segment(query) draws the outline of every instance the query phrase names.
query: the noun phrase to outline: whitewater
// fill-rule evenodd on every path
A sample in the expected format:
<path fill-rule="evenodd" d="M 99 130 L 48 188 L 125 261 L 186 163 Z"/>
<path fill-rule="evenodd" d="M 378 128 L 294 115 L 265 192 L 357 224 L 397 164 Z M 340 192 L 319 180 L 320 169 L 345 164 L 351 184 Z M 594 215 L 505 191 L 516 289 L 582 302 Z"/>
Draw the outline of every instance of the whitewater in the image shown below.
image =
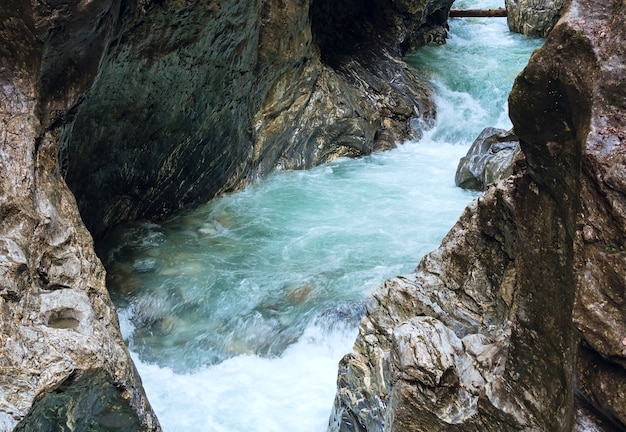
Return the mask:
<path fill-rule="evenodd" d="M 199 208 L 162 223 L 138 222 L 117 229 L 99 248 L 109 273 L 109 287 L 120 316 L 122 329 L 150 401 L 165 431 L 266 432 L 325 432 L 336 389 L 337 363 L 351 350 L 367 297 L 387 278 L 412 271 L 424 254 L 436 248 L 476 192 L 464 191 L 454 186 L 454 175 L 458 162 L 484 127 L 511 128 L 505 103 L 514 79 L 543 41 L 509 33 L 505 18 L 450 19 L 450 33 L 447 45 L 424 47 L 406 59 L 433 87 L 438 115 L 437 124 L 417 142 L 400 143 L 394 150 L 356 159 L 342 159 L 307 171 L 277 172 L 237 193 L 225 195 Z M 502 6 L 494 1 L 456 1 L 455 8 L 485 8 Z"/>

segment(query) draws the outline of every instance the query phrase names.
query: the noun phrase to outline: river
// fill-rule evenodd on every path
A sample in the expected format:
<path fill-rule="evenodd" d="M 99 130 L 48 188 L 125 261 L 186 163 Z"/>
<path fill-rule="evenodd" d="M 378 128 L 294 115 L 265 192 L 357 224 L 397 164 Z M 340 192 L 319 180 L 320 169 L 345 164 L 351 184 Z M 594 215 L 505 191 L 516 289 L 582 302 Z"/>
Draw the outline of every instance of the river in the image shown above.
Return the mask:
<path fill-rule="evenodd" d="M 506 18 L 450 19 L 450 36 L 446 45 L 423 48 L 406 59 L 434 86 L 438 113 L 437 125 L 418 142 L 404 142 L 395 150 L 357 159 L 344 159 L 307 171 L 276 173 L 238 193 L 230 194 L 162 223 L 137 222 L 118 229 L 102 243 L 100 253 L 109 271 L 109 286 L 120 317 L 123 334 L 135 360 L 149 398 L 165 431 L 256 432 L 313 432 L 326 430 L 335 392 L 337 363 L 351 348 L 366 297 L 387 278 L 412 271 L 423 255 L 436 247 L 475 193 L 454 187 L 454 173 L 459 160 L 484 126 L 510 128 L 505 102 L 513 80 L 542 41 L 507 32 Z M 502 6 L 500 1 L 456 1 L 455 8 Z"/>

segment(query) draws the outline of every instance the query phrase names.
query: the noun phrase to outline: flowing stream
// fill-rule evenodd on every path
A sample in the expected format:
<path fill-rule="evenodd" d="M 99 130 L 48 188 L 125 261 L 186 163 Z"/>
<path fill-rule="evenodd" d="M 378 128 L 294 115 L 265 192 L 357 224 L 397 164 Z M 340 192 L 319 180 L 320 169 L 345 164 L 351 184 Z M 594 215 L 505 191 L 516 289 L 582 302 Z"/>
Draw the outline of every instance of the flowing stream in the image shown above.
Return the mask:
<path fill-rule="evenodd" d="M 433 84 L 438 108 L 438 124 L 418 142 L 408 142 L 391 151 L 357 159 L 344 159 L 307 171 L 277 173 L 260 182 L 160 224 L 141 222 L 118 229 L 102 243 L 100 251 L 109 271 L 109 287 L 120 316 L 123 334 L 130 348 L 149 397 L 165 431 L 286 432 L 325 431 L 334 397 L 337 362 L 351 349 L 366 299 L 386 278 L 411 271 L 425 253 L 435 248 L 475 194 L 454 187 L 454 174 L 458 161 L 484 126 L 511 127 L 504 107 L 513 80 L 542 41 L 509 33 L 504 18 L 481 19 L 451 19 L 448 45 L 423 48 L 406 60 Z M 455 8 L 500 7 L 500 1 L 456 1 Z"/>

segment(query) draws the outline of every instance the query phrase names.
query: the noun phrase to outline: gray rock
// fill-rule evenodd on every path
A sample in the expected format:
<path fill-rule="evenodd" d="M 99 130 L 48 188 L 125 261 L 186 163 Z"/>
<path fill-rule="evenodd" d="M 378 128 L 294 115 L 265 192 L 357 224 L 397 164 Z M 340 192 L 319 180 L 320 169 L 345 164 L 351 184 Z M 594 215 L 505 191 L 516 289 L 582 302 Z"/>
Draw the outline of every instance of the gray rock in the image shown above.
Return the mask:
<path fill-rule="evenodd" d="M 519 152 L 519 143 L 512 132 L 493 128 L 485 128 L 475 140 L 465 156 L 460 160 L 455 177 L 455 184 L 461 188 L 479 190 L 484 190 L 490 185 L 510 176 L 513 172 L 513 163 L 516 156 Z"/>
<path fill-rule="evenodd" d="M 511 31 L 534 37 L 546 37 L 556 23 L 563 12 L 564 8 L 568 5 L 569 0 L 505 0 L 505 5 L 507 12 L 507 20 L 509 28 Z"/>
<path fill-rule="evenodd" d="M 55 20 L 64 21 L 78 4 L 64 4 L 60 16 L 48 16 L 50 6 L 41 2 L 35 11 L 28 2 L 6 0 L 0 7 L 1 37 L 0 60 L 0 198 L 0 347 L 0 430 L 52 430 L 66 424 L 74 430 L 115 430 L 160 431 L 159 424 L 146 398 L 139 378 L 120 334 L 117 317 L 105 286 L 105 270 L 94 252 L 92 239 L 82 223 L 74 198 L 59 173 L 56 164 L 57 135 L 46 126 L 45 116 L 48 100 L 42 96 L 42 87 L 49 85 L 40 76 L 46 45 L 40 42 Z M 55 100 L 55 106 L 67 110 L 66 99 Z"/>

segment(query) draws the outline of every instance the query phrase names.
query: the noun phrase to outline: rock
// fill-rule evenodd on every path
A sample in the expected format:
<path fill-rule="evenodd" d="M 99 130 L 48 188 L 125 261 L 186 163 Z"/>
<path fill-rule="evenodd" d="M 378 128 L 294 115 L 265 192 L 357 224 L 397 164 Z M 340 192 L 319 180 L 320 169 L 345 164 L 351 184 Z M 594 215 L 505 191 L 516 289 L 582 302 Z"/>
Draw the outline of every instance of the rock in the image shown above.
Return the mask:
<path fill-rule="evenodd" d="M 519 143 L 512 132 L 493 128 L 485 128 L 473 143 L 468 152 L 460 161 L 456 171 L 455 182 L 457 186 L 467 189 L 484 190 L 490 185 L 511 175 L 513 171 L 513 162 L 515 157 L 519 152 Z"/>
<path fill-rule="evenodd" d="M 507 22 L 510 30 L 527 36 L 540 37 L 546 37 L 558 20 L 564 9 L 568 4 L 570 0 L 505 0 L 505 5 L 507 13 Z"/>
<path fill-rule="evenodd" d="M 626 424 L 626 369 L 603 359 L 598 353 L 582 345 L 579 352 L 577 368 L 578 383 L 578 389 L 587 402 L 602 414 L 614 426 Z"/>
<path fill-rule="evenodd" d="M 139 378 L 120 333 L 116 314 L 106 289 L 104 268 L 94 252 L 92 239 L 82 222 L 73 196 L 56 167 L 57 135 L 48 128 L 47 117 L 51 108 L 69 111 L 68 101 L 81 84 L 69 81 L 47 82 L 41 74 L 60 65 L 65 59 L 57 58 L 50 64 L 43 59 L 54 49 L 45 43 L 45 34 L 58 25 L 67 25 L 70 30 L 75 22 L 67 16 L 93 19 L 91 6 L 79 4 L 55 4 L 60 8 L 54 13 L 52 5 L 42 2 L 35 8 L 28 2 L 6 0 L 0 7 L 0 90 L 0 234 L 0 371 L 0 431 L 52 430 L 66 424 L 74 430 L 115 430 L 160 431 L 160 426 L 146 398 Z M 80 45 L 81 41 L 74 40 L 76 68 L 87 48 Z M 41 95 L 52 88 L 62 95 L 50 101 L 51 94 Z M 91 35 L 98 46 L 97 35 Z"/>
<path fill-rule="evenodd" d="M 626 119 L 626 76 L 626 29 L 621 12 L 626 11 L 626 3 L 573 0 L 570 7 L 516 81 L 509 99 L 509 110 L 523 155 L 516 163 L 511 177 L 494 185 L 468 207 L 437 250 L 424 257 L 413 274 L 389 280 L 375 292 L 368 304 L 353 351 L 340 362 L 337 394 L 330 422 L 330 431 L 543 430 L 557 431 L 624 430 L 624 385 L 626 350 L 624 232 L 626 228 L 626 196 L 622 190 Z"/>
<path fill-rule="evenodd" d="M 237 189 L 275 169 L 307 168 L 343 156 L 357 156 L 392 147 L 399 141 L 420 136 L 433 122 L 435 112 L 428 88 L 400 58 L 407 51 L 445 35 L 446 19 L 452 0 L 430 0 L 417 5 L 404 0 L 377 0 L 367 5 L 356 0 L 334 1 L 287 0 L 202 2 L 197 0 L 172 0 L 112 3 L 101 0 L 90 5 L 99 20 L 71 22 L 93 47 L 91 58 L 84 48 L 78 61 L 71 56 L 78 42 L 60 31 L 51 34 L 52 58 L 82 63 L 89 74 L 77 77 L 73 86 L 83 92 L 66 97 L 74 102 L 69 113 L 57 109 L 47 124 L 60 132 L 59 166 L 76 198 L 84 221 L 96 239 L 117 223 L 143 218 L 164 218 L 178 209 L 206 201 L 220 193 Z M 49 81 L 59 82 L 56 64 L 49 67 Z"/>

